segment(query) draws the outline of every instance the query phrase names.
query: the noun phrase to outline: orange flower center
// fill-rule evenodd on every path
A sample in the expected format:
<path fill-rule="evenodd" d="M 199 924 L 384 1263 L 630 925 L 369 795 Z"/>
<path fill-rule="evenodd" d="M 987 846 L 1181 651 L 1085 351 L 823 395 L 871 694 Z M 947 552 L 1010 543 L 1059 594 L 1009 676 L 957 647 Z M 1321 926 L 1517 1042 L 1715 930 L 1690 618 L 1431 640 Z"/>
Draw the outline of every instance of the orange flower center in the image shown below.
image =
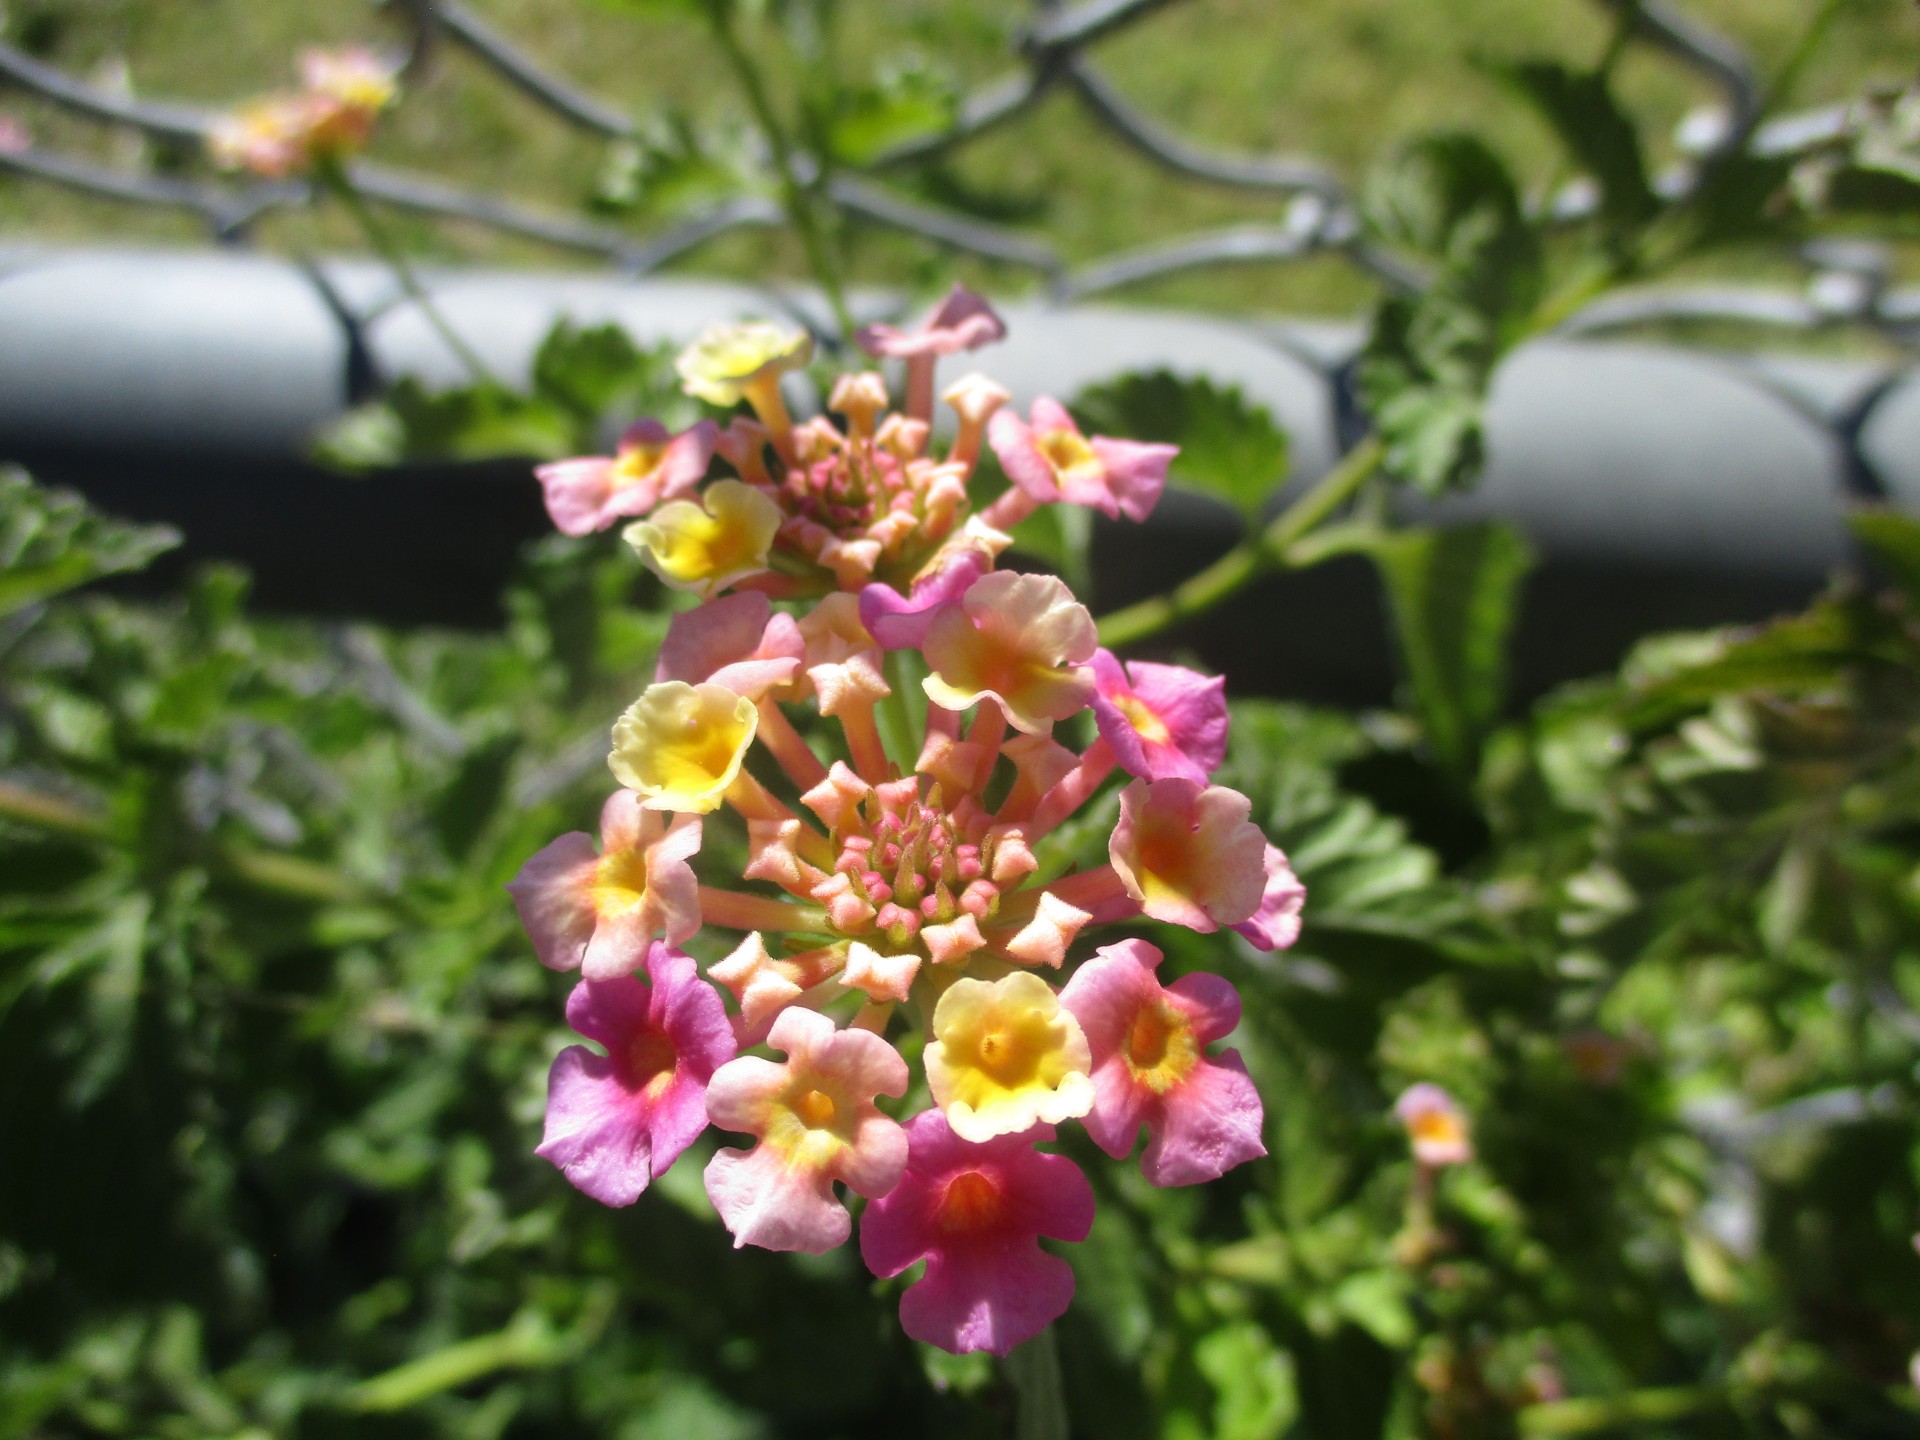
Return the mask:
<path fill-rule="evenodd" d="M 1164 1093 L 1186 1078 L 1198 1063 L 1200 1051 L 1187 1016 L 1163 999 L 1144 1005 L 1135 1016 L 1124 1043 L 1124 1057 L 1136 1081 L 1157 1093 Z"/>
<path fill-rule="evenodd" d="M 949 1182 L 941 1200 L 938 1213 L 941 1227 L 949 1233 L 971 1233 L 992 1227 L 1003 1207 L 1000 1187 L 982 1171 L 964 1171 Z"/>
<path fill-rule="evenodd" d="M 628 1064 L 637 1087 L 649 1093 L 656 1093 L 671 1082 L 677 1066 L 677 1053 L 670 1038 L 659 1030 L 646 1030 L 634 1040 L 627 1050 Z"/>
<path fill-rule="evenodd" d="M 837 1108 L 831 1096 L 818 1089 L 809 1089 L 794 1102 L 793 1111 L 809 1128 L 818 1129 L 831 1125 L 837 1113 Z"/>

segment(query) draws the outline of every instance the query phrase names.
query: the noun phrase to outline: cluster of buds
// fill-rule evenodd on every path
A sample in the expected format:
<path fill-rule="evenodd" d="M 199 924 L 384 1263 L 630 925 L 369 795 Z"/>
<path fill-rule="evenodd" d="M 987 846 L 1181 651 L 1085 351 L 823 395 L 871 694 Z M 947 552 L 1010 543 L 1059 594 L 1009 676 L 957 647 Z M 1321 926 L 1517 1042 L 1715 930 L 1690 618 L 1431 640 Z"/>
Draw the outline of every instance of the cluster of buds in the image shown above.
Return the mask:
<path fill-rule="evenodd" d="M 993 568 L 1011 525 L 1041 503 L 1085 503 L 1117 515 L 1144 515 L 1160 492 L 1172 449 L 1082 435 L 1061 406 L 1042 398 L 1023 421 L 992 382 L 972 375 L 945 392 L 959 424 L 944 459 L 927 454 L 935 359 L 1003 333 L 986 302 L 957 289 L 919 332 L 862 331 L 868 351 L 906 361 L 906 411 L 891 415 L 878 373 L 842 377 L 830 403 L 846 425 L 788 419 L 778 378 L 809 353 L 805 340 L 759 325 L 711 331 L 680 360 L 689 392 L 754 412 L 676 434 L 645 421 L 614 456 L 565 461 L 540 472 L 555 523 L 574 534 L 629 520 L 626 537 L 665 581 L 703 597 L 672 620 L 651 683 L 613 726 L 610 766 L 621 787 L 604 805 L 599 836 L 567 834 L 534 856 L 509 888 L 541 961 L 581 973 L 567 1021 L 605 1052 L 572 1046 L 554 1062 L 542 1154 L 584 1192 L 612 1206 L 632 1203 L 709 1125 L 752 1138 L 751 1148 L 721 1147 L 706 1166 L 706 1191 L 737 1244 L 818 1254 L 849 1240 L 855 1222 L 836 1185 L 861 1198 L 860 1254 L 881 1278 L 927 1263 L 900 1303 L 906 1333 L 949 1350 L 1004 1353 L 1060 1316 L 1074 1291 L 1071 1267 L 1037 1242 L 1084 1240 L 1093 1219 L 1093 1190 L 1072 1158 L 1046 1149 L 1070 1121 L 1118 1160 L 1148 1134 L 1140 1165 L 1154 1185 L 1201 1184 L 1262 1153 L 1262 1103 L 1236 1051 L 1212 1049 L 1237 1026 L 1240 999 L 1226 979 L 1202 972 L 1162 982 L 1160 950 L 1135 937 L 1083 948 L 1082 935 L 1143 916 L 1205 933 L 1230 929 L 1268 951 L 1295 939 L 1304 891 L 1250 816 L 1249 799 L 1211 780 L 1227 749 L 1223 683 L 1170 664 L 1124 663 L 1099 647 L 1092 619 L 1058 578 Z M 748 861 L 736 877 L 696 876 L 705 819 L 725 806 L 745 825 Z M 992 446 L 1012 487 L 976 513 L 967 486 L 982 443 Z M 740 937 L 704 971 L 681 947 L 704 928 Z M 1074 867 L 1092 817 L 1114 813 L 1102 865 Z M 1093 739 L 1079 752 L 1056 739 L 1056 727 L 1091 710 Z"/>
<path fill-rule="evenodd" d="M 338 162 L 366 148 L 378 116 L 396 98 L 398 67 L 390 60 L 362 47 L 309 49 L 299 59 L 301 89 L 265 96 L 219 118 L 208 136 L 208 150 L 217 166 L 273 179 L 305 174 L 324 164 Z"/>

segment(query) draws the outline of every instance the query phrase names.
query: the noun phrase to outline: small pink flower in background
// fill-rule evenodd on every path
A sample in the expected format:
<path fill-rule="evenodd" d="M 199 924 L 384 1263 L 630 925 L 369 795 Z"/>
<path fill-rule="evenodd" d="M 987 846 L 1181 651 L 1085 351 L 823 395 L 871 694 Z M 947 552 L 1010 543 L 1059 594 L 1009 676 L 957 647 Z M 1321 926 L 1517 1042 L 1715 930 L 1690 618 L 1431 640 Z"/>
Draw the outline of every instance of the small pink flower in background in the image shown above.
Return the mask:
<path fill-rule="evenodd" d="M 1012 484 L 1032 503 L 1067 503 L 1091 507 L 1111 518 L 1145 519 L 1157 505 L 1178 446 L 1083 435 L 1066 408 L 1044 395 L 1032 402 L 1030 425 L 1009 408 L 997 411 L 989 425 L 989 442 Z"/>
<path fill-rule="evenodd" d="M 752 1151 L 725 1149 L 716 1154 L 706 1170 L 707 1193 L 738 1245 L 821 1254 L 844 1242 L 851 1234 L 851 1218 L 832 1192 L 835 1180 L 872 1199 L 893 1190 L 908 1161 L 908 1142 L 903 1128 L 873 1105 L 875 1095 L 901 1096 L 909 1083 L 906 1063 L 886 1040 L 860 1029 L 837 1030 L 827 1017 L 798 1007 L 785 1010 L 773 1025 L 767 1042 L 789 1056 L 783 1064 L 748 1056 L 731 1061 L 715 1075 L 707 1094 L 708 1113 L 715 1126 L 760 1137 Z"/>
<path fill-rule="evenodd" d="M 1285 853 L 1268 843 L 1264 856 L 1264 887 L 1261 901 L 1253 916 L 1229 927 L 1249 941 L 1257 950 L 1270 951 L 1288 948 L 1299 938 L 1306 895 L 1305 887 L 1295 875 Z"/>
<path fill-rule="evenodd" d="M 966 710 L 984 700 L 996 701 L 1012 727 L 1030 734 L 1046 733 L 1054 722 L 1085 710 L 1095 687 L 1087 665 L 1098 645 L 1092 618 L 1057 577 L 995 571 L 972 583 L 959 603 L 941 608 L 928 627 L 923 651 L 933 672 L 922 684 L 934 704 L 953 711 Z"/>
<path fill-rule="evenodd" d="M 1096 688 L 1092 704 L 1101 737 L 1113 748 L 1120 767 L 1140 779 L 1182 778 L 1204 784 L 1225 757 L 1229 722 L 1222 677 L 1204 677 L 1184 667 L 1137 661 L 1124 664 L 1103 647 L 1091 659 Z"/>
<path fill-rule="evenodd" d="M 1061 1004 L 1077 1018 L 1091 1048 L 1095 1102 L 1085 1121 L 1090 1136 L 1113 1158 L 1126 1158 L 1143 1124 L 1151 1137 L 1141 1163 L 1147 1179 L 1160 1187 L 1212 1181 L 1239 1164 L 1266 1154 L 1261 1135 L 1264 1109 L 1237 1050 L 1208 1055 L 1206 1047 L 1230 1033 L 1240 1021 L 1240 1000 L 1231 984 L 1217 975 L 1194 973 L 1163 987 L 1154 973 L 1163 953 L 1143 940 L 1133 939 L 1103 947 L 1077 970 L 1061 993 Z"/>
<path fill-rule="evenodd" d="M 774 612 L 765 594 L 745 592 L 722 597 L 673 616 L 657 659 L 655 681 L 677 680 L 690 684 L 717 683 L 756 703 L 772 690 L 794 680 L 804 660 L 804 645 L 798 625 L 790 615 Z"/>
<path fill-rule="evenodd" d="M 1206 933 L 1252 919 L 1261 909 L 1266 883 L 1266 839 L 1248 819 L 1252 803 L 1237 791 L 1181 779 L 1132 782 L 1121 794 L 1121 815 L 1110 842 L 1110 859 L 1128 895 L 1148 917 Z"/>
<path fill-rule="evenodd" d="M 612 1207 L 632 1204 L 654 1178 L 665 1172 L 707 1126 L 706 1087 L 716 1071 L 735 1058 L 735 1039 L 718 994 L 698 976 L 693 959 L 657 942 L 648 949 L 645 962 L 648 984 L 631 975 L 577 985 L 566 1004 L 567 1022 L 577 1033 L 606 1047 L 604 1056 L 579 1045 L 566 1048 L 555 1059 L 550 1074 L 545 1136 L 536 1153 L 554 1163 L 579 1190 Z"/>
<path fill-rule="evenodd" d="M 643 808 L 638 794 L 622 789 L 604 803 L 601 818 L 602 847 L 597 854 L 591 837 L 580 831 L 561 836 L 530 858 L 507 888 L 541 962 L 554 970 L 581 969 L 587 980 L 609 980 L 632 973 L 652 936 L 663 934 L 669 944 L 677 945 L 701 928 L 698 884 L 689 862 L 702 845 L 701 821 L 697 815 L 668 815 Z"/>
<path fill-rule="evenodd" d="M 537 467 L 534 473 L 544 488 L 546 508 L 556 527 L 564 534 L 579 536 L 606 529 L 618 519 L 644 517 L 660 503 L 689 496 L 703 478 L 714 453 L 719 431 L 712 421 L 704 420 L 677 435 L 655 420 L 644 419 L 627 428 L 613 457 L 584 457 L 557 461 Z"/>
<path fill-rule="evenodd" d="M 1049 1125 L 975 1144 L 959 1139 L 937 1111 L 927 1111 L 908 1122 L 909 1155 L 904 1176 L 890 1192 L 868 1205 L 861 1224 L 861 1253 L 871 1272 L 885 1279 L 898 1275 L 925 1258 L 926 1272 L 901 1298 L 901 1321 L 907 1335 L 955 1353 L 983 1350 L 1002 1356 L 1064 1314 L 1075 1290 L 1072 1267 L 1038 1247 L 1039 1236 L 1078 1243 L 1089 1234 L 1096 1206 L 1090 1184 L 1069 1158 L 1037 1152 L 1033 1145 L 1053 1139 Z"/>
<path fill-rule="evenodd" d="M 0 153 L 20 154 L 26 152 L 32 146 L 32 137 L 26 126 L 12 116 L 0 112 Z"/>
<path fill-rule="evenodd" d="M 865 326 L 855 332 L 855 341 L 873 357 L 905 360 L 907 368 L 907 415 L 924 420 L 931 419 L 935 362 L 939 358 L 997 342 L 1006 336 L 1006 326 L 984 298 L 956 283 L 940 304 L 922 322 L 918 329 L 908 332 L 880 324 Z"/>
<path fill-rule="evenodd" d="M 1408 1088 L 1397 1100 L 1393 1110 L 1408 1132 L 1414 1158 L 1421 1165 L 1434 1168 L 1469 1162 L 1474 1156 L 1468 1119 L 1449 1092 L 1434 1083 L 1420 1082 Z"/>

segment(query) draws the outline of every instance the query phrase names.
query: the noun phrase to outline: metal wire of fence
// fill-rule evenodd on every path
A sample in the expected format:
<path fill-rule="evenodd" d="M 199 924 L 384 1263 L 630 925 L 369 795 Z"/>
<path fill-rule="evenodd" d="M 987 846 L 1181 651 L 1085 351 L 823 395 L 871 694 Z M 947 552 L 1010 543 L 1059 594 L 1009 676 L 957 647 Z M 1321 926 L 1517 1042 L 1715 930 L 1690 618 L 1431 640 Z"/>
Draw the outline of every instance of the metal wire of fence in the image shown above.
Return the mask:
<path fill-rule="evenodd" d="M 1034 0 L 1033 17 L 1016 38 L 1009 72 L 961 98 L 948 127 L 829 174 L 818 191 L 848 219 L 903 233 L 938 247 L 1033 271 L 1051 300 L 1080 301 L 1185 271 L 1331 255 L 1357 267 L 1387 287 L 1418 287 L 1421 274 L 1367 238 L 1351 192 L 1335 171 L 1309 158 L 1227 152 L 1180 134 L 1127 100 L 1093 57 L 1100 43 L 1181 0 Z M 888 175 L 931 160 L 1019 120 L 1055 91 L 1070 95 L 1097 122 L 1148 162 L 1197 183 L 1229 187 L 1280 202 L 1278 223 L 1239 223 L 1072 263 L 1045 239 L 906 197 L 886 183 Z M 1851 241 L 1805 245 L 1794 255 L 1808 276 L 1802 293 L 1714 285 L 1615 291 L 1567 318 L 1562 333 L 1591 335 L 1671 321 L 1728 321 L 1806 333 L 1847 323 L 1911 353 L 1920 343 L 1920 291 L 1894 289 L 1886 247 Z M 1718 98 L 1681 127 L 1681 161 L 1653 182 L 1664 197 L 1684 197 L 1715 162 L 1740 154 L 1771 159 L 1810 156 L 1845 142 L 1866 120 L 1860 106 L 1842 104 L 1761 121 L 1762 91 L 1755 65 L 1740 47 L 1665 0 L 1595 0 L 1629 27 L 1632 35 L 1693 70 Z M 359 161 L 350 177 L 363 196 L 392 208 L 463 222 L 597 257 L 628 276 L 645 276 L 725 234 L 787 223 L 770 190 L 732 195 L 647 233 L 528 206 L 427 175 Z M 246 245 L 262 216 L 315 202 L 317 189 L 304 181 L 227 181 L 111 167 L 30 142 L 0 145 L 0 169 L 108 199 L 190 212 L 221 244 Z M 406 72 L 430 65 L 442 47 L 456 47 L 571 126 L 616 141 L 637 135 L 634 118 L 545 67 L 458 0 L 381 0 L 406 26 Z M 79 116 L 170 142 L 203 143 L 217 116 L 211 110 L 106 92 L 0 42 L 0 81 Z M 1874 493 L 1873 467 L 1857 443 L 1873 411 L 1905 370 L 1897 366 L 1841 414 L 1752 374 L 1841 447 L 1844 484 Z M 1552 223 L 1571 225 L 1592 216 L 1601 199 L 1592 181 L 1575 179 L 1542 202 Z M 816 186 L 820 172 L 807 156 L 792 157 L 799 185 Z"/>

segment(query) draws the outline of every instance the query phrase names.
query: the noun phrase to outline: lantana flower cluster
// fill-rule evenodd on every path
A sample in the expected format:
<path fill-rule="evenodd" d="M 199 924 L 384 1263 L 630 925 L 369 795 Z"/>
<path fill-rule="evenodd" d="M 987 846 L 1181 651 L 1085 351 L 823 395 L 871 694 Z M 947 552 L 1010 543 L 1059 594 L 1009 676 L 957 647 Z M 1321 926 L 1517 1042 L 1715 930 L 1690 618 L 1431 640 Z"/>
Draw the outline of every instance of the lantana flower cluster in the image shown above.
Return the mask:
<path fill-rule="evenodd" d="M 208 150 L 216 165 L 274 180 L 307 173 L 323 164 L 345 159 L 365 149 L 380 115 L 397 97 L 398 66 L 392 60 L 366 48 L 308 49 L 299 56 L 300 88 L 254 100 L 219 118 L 208 136 Z"/>
<path fill-rule="evenodd" d="M 611 1206 L 629 1205 L 711 1125 L 730 1138 L 705 1166 L 705 1191 L 737 1244 L 820 1254 L 853 1238 L 877 1277 L 926 1268 L 901 1296 L 905 1331 L 948 1350 L 1006 1352 L 1063 1314 L 1073 1292 L 1072 1268 L 1038 1242 L 1084 1240 L 1095 1208 L 1087 1176 L 1055 1145 L 1059 1127 L 1077 1122 L 1114 1159 L 1133 1154 L 1153 1185 L 1201 1184 L 1263 1153 L 1261 1101 L 1236 1051 L 1214 1048 L 1236 1028 L 1240 999 L 1225 978 L 1200 972 L 1166 982 L 1155 946 L 1110 931 L 1142 916 L 1205 933 L 1231 929 L 1267 951 L 1293 942 L 1305 893 L 1239 793 L 1211 781 L 1227 747 L 1223 682 L 1174 665 L 1123 662 L 1099 647 L 1092 618 L 1059 578 L 997 568 L 1013 525 L 1044 503 L 1143 518 L 1162 490 L 1173 449 L 1082 434 L 1063 407 L 1043 397 L 1021 418 L 1000 386 L 971 373 L 944 390 L 954 435 L 942 451 L 931 445 L 936 361 L 1005 333 L 986 302 L 958 287 L 918 331 L 863 330 L 868 353 L 905 362 L 904 410 L 875 371 L 841 375 L 827 403 L 842 420 L 790 418 L 779 379 L 811 356 L 807 338 L 758 324 L 711 330 L 678 363 L 690 394 L 750 411 L 676 432 L 649 420 L 631 427 L 615 455 L 562 461 L 539 471 L 555 525 L 578 535 L 626 522 L 624 537 L 666 583 L 700 597 L 671 620 L 653 679 L 613 725 L 610 768 L 621 786 L 603 806 L 599 836 L 566 834 L 532 857 L 509 888 L 541 962 L 581 974 L 566 1019 L 585 1040 L 554 1061 L 542 1154 L 582 1191 Z M 745 825 L 748 859 L 740 874 L 699 873 L 704 824 L 725 806 Z M 982 447 L 991 447 L 1011 487 L 977 511 L 969 498 Z M 1077 869 L 1069 859 L 1091 824 L 1107 829 L 1105 863 Z M 725 955 L 703 968 L 682 949 L 701 930 L 723 932 Z M 1061 726 L 1091 711 L 1093 740 L 1076 751 Z"/>

